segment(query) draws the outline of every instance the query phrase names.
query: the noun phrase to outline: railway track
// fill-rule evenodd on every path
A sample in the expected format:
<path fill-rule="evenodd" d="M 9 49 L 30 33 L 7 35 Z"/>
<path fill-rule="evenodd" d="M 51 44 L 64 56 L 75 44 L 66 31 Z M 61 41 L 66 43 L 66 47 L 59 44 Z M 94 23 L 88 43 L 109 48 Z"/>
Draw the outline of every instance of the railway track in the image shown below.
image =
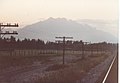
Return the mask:
<path fill-rule="evenodd" d="M 119 57 L 115 56 L 112 61 L 106 73 L 102 82 L 103 83 L 118 83 L 118 65 L 117 67 L 118 63 L 118 58 Z"/>

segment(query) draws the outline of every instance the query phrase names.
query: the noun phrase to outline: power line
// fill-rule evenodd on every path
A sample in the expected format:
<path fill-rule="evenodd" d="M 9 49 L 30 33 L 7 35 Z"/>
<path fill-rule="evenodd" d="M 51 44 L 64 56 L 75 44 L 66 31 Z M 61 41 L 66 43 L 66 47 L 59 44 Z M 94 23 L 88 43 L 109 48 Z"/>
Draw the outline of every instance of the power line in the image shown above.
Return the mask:
<path fill-rule="evenodd" d="M 85 57 L 84 53 L 85 54 L 84 52 L 85 50 L 85 45 L 89 44 L 87 43 L 91 44 L 91 42 L 82 42 L 82 59 L 86 58 Z"/>
<path fill-rule="evenodd" d="M 64 59 L 65 55 L 65 43 L 66 39 L 73 39 L 73 37 L 67 37 L 63 36 L 65 37 L 54 37 L 57 39 L 63 39 L 62 44 L 63 42 L 63 65 L 65 62 L 65 57 Z"/>

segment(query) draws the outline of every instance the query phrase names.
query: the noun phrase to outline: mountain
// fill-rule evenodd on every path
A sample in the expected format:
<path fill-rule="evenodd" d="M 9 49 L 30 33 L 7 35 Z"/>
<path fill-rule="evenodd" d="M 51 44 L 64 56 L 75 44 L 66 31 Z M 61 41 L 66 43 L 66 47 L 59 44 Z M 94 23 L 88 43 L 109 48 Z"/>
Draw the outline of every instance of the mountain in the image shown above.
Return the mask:
<path fill-rule="evenodd" d="M 92 26 L 90 27 L 95 27 L 96 29 L 104 31 L 109 33 L 115 36 L 116 37 L 118 37 L 119 25 L 119 20 L 115 19 L 117 20 L 107 20 L 93 19 L 78 19 L 80 20 L 75 20 L 79 23 L 86 24 Z"/>
<path fill-rule="evenodd" d="M 75 21 L 70 20 L 63 18 L 49 18 L 49 19 L 42 21 L 26 26 L 23 28 L 19 30 L 18 29 L 19 36 L 18 34 L 18 38 L 32 38 L 39 39 L 37 38 L 47 41 L 53 41 L 57 40 L 54 38 L 57 36 L 71 36 L 75 39 L 73 40 L 81 40 L 85 41 L 98 42 L 104 41 L 111 42 L 116 42 L 117 40 L 118 39 L 111 34 L 100 30 L 98 30 L 92 27 L 91 26 L 84 23 L 78 23 Z"/>

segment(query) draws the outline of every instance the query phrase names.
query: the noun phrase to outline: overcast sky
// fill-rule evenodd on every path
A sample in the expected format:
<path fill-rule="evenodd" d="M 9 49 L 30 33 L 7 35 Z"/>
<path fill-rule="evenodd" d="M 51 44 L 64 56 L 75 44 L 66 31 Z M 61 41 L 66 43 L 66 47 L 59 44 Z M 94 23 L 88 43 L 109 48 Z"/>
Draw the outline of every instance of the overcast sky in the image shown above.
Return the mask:
<path fill-rule="evenodd" d="M 97 19 L 110 20 L 114 20 L 118 19 L 118 0 L 0 0 L 0 22 L 18 22 L 22 24 L 28 24 L 32 22 L 38 21 L 39 20 L 43 20 L 48 18 L 51 17 L 57 18 L 58 17 L 64 17 L 66 18 L 75 20 L 80 19 Z"/>

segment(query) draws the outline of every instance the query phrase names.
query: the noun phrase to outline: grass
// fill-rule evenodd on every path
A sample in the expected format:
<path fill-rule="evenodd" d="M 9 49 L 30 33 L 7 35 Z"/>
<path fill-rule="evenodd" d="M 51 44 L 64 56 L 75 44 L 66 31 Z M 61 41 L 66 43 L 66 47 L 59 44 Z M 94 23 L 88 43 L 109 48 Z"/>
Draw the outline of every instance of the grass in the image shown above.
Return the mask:
<path fill-rule="evenodd" d="M 109 55 L 101 54 L 96 54 L 92 55 L 82 60 L 83 59 L 77 59 L 77 60 L 68 64 L 63 65 L 61 64 L 57 64 L 50 66 L 46 69 L 42 75 L 38 76 L 32 79 L 31 77 L 30 81 L 35 81 L 32 83 L 73 83 L 77 80 L 79 80 L 83 78 L 90 69 L 94 67 L 101 62 L 105 60 L 108 56 Z M 49 63 L 51 61 L 50 58 L 59 56 L 60 55 L 52 54 L 41 54 L 38 56 L 31 56 L 33 55 L 27 56 L 0 56 L 0 69 L 2 69 L 12 66 L 25 66 L 33 64 L 33 62 L 37 61 L 41 61 L 43 63 Z M 79 58 L 79 55 L 77 54 L 72 56 L 78 56 L 78 58 Z"/>
<path fill-rule="evenodd" d="M 56 64 L 54 65 L 53 65 L 47 68 L 46 71 L 54 71 L 66 68 L 70 67 L 69 66 L 64 64 L 65 65 L 61 64 Z"/>
<path fill-rule="evenodd" d="M 48 59 L 54 56 L 0 56 L 0 69 L 2 69 L 7 68 L 13 66 L 11 67 L 20 66 L 24 66 L 33 64 L 35 61 L 41 61 L 42 63 L 46 63 L 51 61 Z"/>
<path fill-rule="evenodd" d="M 63 65 L 57 66 L 59 65 L 55 66 L 57 65 L 55 65 L 51 67 L 47 70 L 50 70 L 41 77 L 40 75 L 38 78 L 35 82 L 36 83 L 73 83 L 77 80 L 78 80 L 82 79 L 89 70 L 94 67 L 101 62 L 105 60 L 105 58 L 108 58 L 105 56 L 98 56 L 100 57 L 96 56 L 98 57 L 89 57 L 83 60 L 80 60 L 75 63 L 69 65 L 69 67 L 65 67 L 63 66 L 63 68 L 61 68 L 59 67 Z"/>

